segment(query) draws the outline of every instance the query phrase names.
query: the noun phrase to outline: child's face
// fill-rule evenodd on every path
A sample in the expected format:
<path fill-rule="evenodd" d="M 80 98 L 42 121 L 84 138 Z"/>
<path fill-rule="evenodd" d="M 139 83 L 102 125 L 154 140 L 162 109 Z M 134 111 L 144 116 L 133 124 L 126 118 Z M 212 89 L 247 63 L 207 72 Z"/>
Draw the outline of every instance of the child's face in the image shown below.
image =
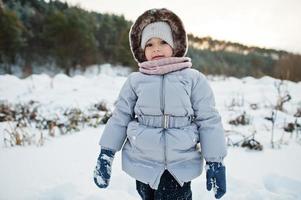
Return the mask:
<path fill-rule="evenodd" d="M 160 59 L 166 57 L 171 57 L 173 54 L 173 50 L 171 46 L 166 42 L 165 41 L 160 39 L 161 38 L 150 38 L 152 39 L 148 40 L 145 46 L 145 50 L 144 51 L 147 61 Z"/>

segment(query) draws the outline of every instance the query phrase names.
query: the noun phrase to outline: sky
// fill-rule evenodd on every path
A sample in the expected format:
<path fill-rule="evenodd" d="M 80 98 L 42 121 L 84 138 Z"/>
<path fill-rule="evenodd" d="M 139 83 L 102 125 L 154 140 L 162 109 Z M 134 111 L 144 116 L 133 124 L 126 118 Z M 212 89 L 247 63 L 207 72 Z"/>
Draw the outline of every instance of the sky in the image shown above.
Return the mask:
<path fill-rule="evenodd" d="M 66 2 L 70 5 L 77 5 L 86 10 L 124 15 L 127 20 L 135 21 L 136 18 L 146 10 L 153 8 L 160 8 L 164 7 L 169 9 L 176 13 L 182 20 L 185 26 L 187 33 L 191 33 L 196 36 L 203 37 L 209 36 L 215 39 L 241 43 L 246 45 L 267 48 L 271 48 L 288 51 L 301 54 L 301 0 L 226 0 L 222 1 L 214 0 L 187 0 L 183 1 L 169 0 L 162 0 L 158 1 L 152 0 L 61 0 Z"/>

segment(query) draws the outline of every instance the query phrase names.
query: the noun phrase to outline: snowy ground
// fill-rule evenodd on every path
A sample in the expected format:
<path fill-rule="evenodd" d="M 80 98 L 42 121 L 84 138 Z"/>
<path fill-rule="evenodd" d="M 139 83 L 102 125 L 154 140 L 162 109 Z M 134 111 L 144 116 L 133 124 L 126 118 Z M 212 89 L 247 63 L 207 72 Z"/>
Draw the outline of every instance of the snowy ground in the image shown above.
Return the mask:
<path fill-rule="evenodd" d="M 284 124 L 295 120 L 293 115 L 297 108 L 301 106 L 301 83 L 285 82 L 286 89 L 291 93 L 292 100 L 285 105 L 286 113 L 278 112 L 275 131 L 275 142 L 283 136 L 283 142 L 275 149 L 270 148 L 270 134 L 271 123 L 263 118 L 271 115 L 270 105 L 275 104 L 277 93 L 274 85 L 277 80 L 267 77 L 259 79 L 248 77 L 242 79 L 230 78 L 223 79 L 214 77 L 211 82 L 216 97 L 217 107 L 222 115 L 225 129 L 238 131 L 247 136 L 256 131 L 255 138 L 263 144 L 264 151 L 252 151 L 239 147 L 228 147 L 228 157 L 224 160 L 227 168 L 228 189 L 227 194 L 222 198 L 229 200 L 292 200 L 301 199 L 301 146 L 295 138 L 295 134 L 291 139 L 288 133 L 283 134 L 281 129 Z M 140 199 L 135 189 L 135 181 L 121 170 L 121 160 L 119 152 L 113 163 L 112 178 L 108 189 L 101 190 L 96 187 L 92 180 L 92 175 L 99 149 L 98 142 L 104 126 L 97 128 L 86 128 L 79 132 L 53 138 L 47 138 L 43 146 L 5 147 L 2 134 L 6 123 L 0 123 L 1 138 L 0 145 L 0 199 L 6 200 L 17 199 L 54 199 L 117 200 L 121 199 L 126 200 Z M 103 74 L 95 76 L 88 75 L 84 76 L 79 75 L 71 78 L 61 74 L 51 78 L 46 75 L 34 75 L 23 80 L 7 75 L 0 76 L 0 100 L 11 103 L 26 102 L 33 100 L 39 101 L 44 107 L 44 112 L 50 115 L 54 112 L 58 112 L 59 108 L 76 106 L 83 109 L 96 102 L 105 100 L 111 108 L 126 77 Z M 205 174 L 192 181 L 193 200 L 205 200 L 214 199 L 212 192 L 207 192 L 205 186 Z M 228 124 L 228 121 L 244 111 L 250 116 L 251 125 L 235 127 Z M 259 110 L 249 109 L 249 103 L 258 103 Z M 233 99 L 241 104 L 228 110 Z"/>

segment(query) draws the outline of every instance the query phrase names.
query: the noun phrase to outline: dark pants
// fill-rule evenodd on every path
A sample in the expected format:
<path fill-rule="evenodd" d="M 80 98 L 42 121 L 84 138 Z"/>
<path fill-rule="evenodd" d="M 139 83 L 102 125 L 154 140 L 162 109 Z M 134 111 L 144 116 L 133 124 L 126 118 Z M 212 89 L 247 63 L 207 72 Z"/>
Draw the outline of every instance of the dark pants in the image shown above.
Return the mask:
<path fill-rule="evenodd" d="M 171 174 L 170 174 L 166 169 L 161 177 L 159 185 L 157 190 L 152 189 L 149 185 L 143 183 L 137 180 L 136 181 L 136 188 L 138 192 L 142 199 L 143 200 L 192 200 L 192 195 L 191 188 L 190 186 L 191 182 L 185 182 L 183 186 L 184 187 L 181 187 Z"/>

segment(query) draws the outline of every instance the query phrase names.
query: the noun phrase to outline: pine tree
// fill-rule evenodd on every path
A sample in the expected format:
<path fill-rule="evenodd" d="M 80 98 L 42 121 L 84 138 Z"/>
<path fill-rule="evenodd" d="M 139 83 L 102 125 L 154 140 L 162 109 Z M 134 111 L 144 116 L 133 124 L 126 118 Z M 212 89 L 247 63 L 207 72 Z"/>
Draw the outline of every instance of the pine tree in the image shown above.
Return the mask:
<path fill-rule="evenodd" d="M 0 12 L 0 63 L 3 63 L 4 69 L 5 72 L 10 74 L 12 73 L 11 69 L 11 65 L 16 62 L 15 61 L 16 57 L 23 43 L 22 33 L 24 29 L 22 24 L 20 20 L 19 20 L 14 12 L 7 10 L 2 10 L 2 12 Z"/>

